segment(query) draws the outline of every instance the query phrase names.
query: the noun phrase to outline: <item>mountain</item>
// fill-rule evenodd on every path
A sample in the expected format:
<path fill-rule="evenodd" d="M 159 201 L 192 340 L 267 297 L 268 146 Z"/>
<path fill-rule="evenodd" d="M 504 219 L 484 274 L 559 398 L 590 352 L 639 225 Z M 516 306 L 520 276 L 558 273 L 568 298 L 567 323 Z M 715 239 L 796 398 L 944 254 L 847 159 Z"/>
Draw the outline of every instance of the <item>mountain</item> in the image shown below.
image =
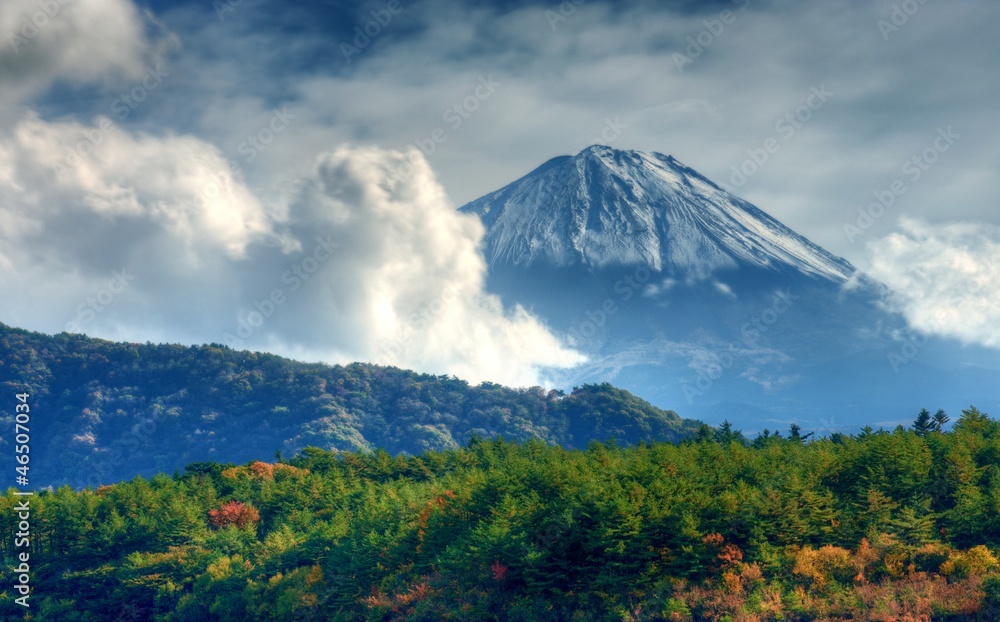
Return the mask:
<path fill-rule="evenodd" d="M 714 424 L 728 418 L 752 432 L 798 424 L 831 433 L 859 428 L 873 420 L 888 425 L 906 422 L 911 412 L 922 407 L 962 409 L 970 398 L 989 405 L 1000 404 L 1000 372 L 994 352 L 912 333 L 901 317 L 885 310 L 886 287 L 671 156 L 594 145 L 576 155 L 555 157 L 521 178 L 460 208 L 462 212 L 479 216 L 486 229 L 482 247 L 489 267 L 488 288 L 509 303 L 527 307 L 589 356 L 588 364 L 551 375 L 556 387 L 608 380 L 650 400 Z"/>
<path fill-rule="evenodd" d="M 675 278 L 705 278 L 716 272 L 750 265 L 778 272 L 803 274 L 841 284 L 858 272 L 851 264 L 807 240 L 751 204 L 726 191 L 671 156 L 617 150 L 595 144 L 574 157 L 555 157 L 519 180 L 462 207 L 461 211 L 477 214 L 486 226 L 485 255 L 491 267 L 507 266 L 530 267 L 537 265 L 561 267 L 583 265 L 598 269 L 640 264 Z"/>
<path fill-rule="evenodd" d="M 142 475 L 171 472 L 195 461 L 239 462 L 272 459 L 278 450 L 290 457 L 307 446 L 338 450 L 385 450 L 393 454 L 414 454 L 464 445 L 474 436 L 515 440 L 539 439 L 569 448 L 586 446 L 590 441 L 614 439 L 625 444 L 654 441 L 677 441 L 696 433 L 700 424 L 659 408 L 609 385 L 581 386 L 568 395 L 535 387 L 517 390 L 487 383 L 474 387 L 461 380 L 366 364 L 335 366 L 300 363 L 269 354 L 233 350 L 216 344 L 197 347 L 109 342 L 65 333 L 49 336 L 0 325 L 0 387 L 10 401 L 16 393 L 28 392 L 31 417 L 31 485 L 38 488 L 49 485 L 97 486 Z M 0 467 L 14 474 L 14 404 L 0 412 Z"/>

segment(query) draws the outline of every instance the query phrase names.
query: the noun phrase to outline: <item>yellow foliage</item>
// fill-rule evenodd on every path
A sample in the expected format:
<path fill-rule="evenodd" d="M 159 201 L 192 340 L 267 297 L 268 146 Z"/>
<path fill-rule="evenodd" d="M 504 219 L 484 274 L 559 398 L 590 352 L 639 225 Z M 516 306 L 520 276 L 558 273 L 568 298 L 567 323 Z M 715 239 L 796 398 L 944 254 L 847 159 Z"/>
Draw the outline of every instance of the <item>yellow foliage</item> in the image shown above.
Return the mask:
<path fill-rule="evenodd" d="M 223 478 L 232 479 L 248 478 L 260 481 L 273 481 L 278 474 L 281 474 L 293 477 L 300 477 L 309 473 L 308 469 L 303 469 L 281 463 L 268 463 L 261 461 L 255 461 L 249 465 L 234 467 L 223 470 L 221 474 Z"/>
<path fill-rule="evenodd" d="M 997 569 L 1000 565 L 995 555 L 985 545 L 979 545 L 966 551 L 956 553 L 941 564 L 939 571 L 946 576 L 960 578 L 972 576 L 982 576 L 993 570 Z"/>
<path fill-rule="evenodd" d="M 793 572 L 810 580 L 815 586 L 820 588 L 825 586 L 831 581 L 848 582 L 855 575 L 856 569 L 849 551 L 840 547 L 826 545 L 817 550 L 807 546 L 797 552 Z"/>

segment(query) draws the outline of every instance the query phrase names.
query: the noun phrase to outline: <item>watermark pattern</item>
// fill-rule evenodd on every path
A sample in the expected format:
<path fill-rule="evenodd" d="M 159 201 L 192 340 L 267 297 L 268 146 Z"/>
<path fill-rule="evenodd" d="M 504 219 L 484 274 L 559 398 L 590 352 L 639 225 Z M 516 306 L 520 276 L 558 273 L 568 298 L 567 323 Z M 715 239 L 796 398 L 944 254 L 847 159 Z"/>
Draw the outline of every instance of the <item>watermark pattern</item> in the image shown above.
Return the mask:
<path fill-rule="evenodd" d="M 620 309 L 619 302 L 627 302 L 640 293 L 645 284 L 651 277 L 651 271 L 644 266 L 638 266 L 633 273 L 618 280 L 613 287 L 613 291 L 618 297 L 607 297 L 599 307 L 586 311 L 583 319 L 575 323 L 568 331 L 570 346 L 578 348 L 592 340 L 614 315 L 618 313 Z"/>
<path fill-rule="evenodd" d="M 244 314 L 239 315 L 235 329 L 222 335 L 226 345 L 234 349 L 244 349 L 246 341 L 263 326 L 288 299 L 288 294 L 296 292 L 319 270 L 320 266 L 331 258 L 338 245 L 328 235 L 326 239 L 317 236 L 317 244 L 311 253 L 283 273 L 280 278 L 282 283 L 289 287 L 274 287 L 266 297 L 253 301 L 251 310 Z"/>
<path fill-rule="evenodd" d="M 384 339 L 380 342 L 377 350 L 380 356 L 380 360 L 387 364 L 397 360 L 408 342 L 412 339 L 415 334 L 430 326 L 433 320 L 440 316 L 447 304 L 460 297 L 460 292 L 454 285 L 449 283 L 435 299 L 410 315 L 404 326 L 404 330 L 392 339 Z"/>
<path fill-rule="evenodd" d="M 135 278 L 124 269 L 120 271 L 112 271 L 112 277 L 105 286 L 100 289 L 93 295 L 89 296 L 77 306 L 75 317 L 65 324 L 65 331 L 71 333 L 82 333 L 87 326 L 122 293 Z"/>
<path fill-rule="evenodd" d="M 102 116 L 98 118 L 95 128 L 83 130 L 82 139 L 67 149 L 65 157 L 53 166 L 57 175 L 76 168 L 85 159 L 92 155 L 105 141 L 108 136 L 118 131 L 119 127 L 110 118 Z M 133 88 L 115 98 L 111 103 L 110 110 L 119 120 L 123 121 L 146 100 L 151 92 L 159 87 L 171 74 L 157 64 L 155 68 L 147 66 L 145 74 Z"/>
<path fill-rule="evenodd" d="M 584 4 L 585 0 L 563 0 L 554 11 L 550 9 L 545 11 L 545 16 L 550 28 L 553 32 L 557 31 L 559 25 L 569 19 L 576 11 L 578 7 Z"/>
<path fill-rule="evenodd" d="M 443 111 L 442 119 L 448 127 L 438 127 L 432 130 L 427 137 L 415 140 L 412 144 L 427 157 L 432 156 L 437 150 L 439 146 L 447 142 L 450 136 L 449 131 L 458 131 L 474 113 L 479 110 L 483 102 L 491 98 L 496 91 L 502 84 L 494 78 L 493 74 L 480 75 L 477 83 L 468 96 L 454 103 Z M 409 161 L 405 161 L 391 173 L 391 178 L 398 181 L 413 174 L 413 166 Z"/>
<path fill-rule="evenodd" d="M 154 405 L 145 413 L 124 433 L 119 438 L 115 444 L 116 448 L 99 454 L 99 460 L 88 462 L 86 475 L 81 472 L 75 486 L 78 490 L 86 487 L 97 488 L 113 476 L 113 468 L 129 463 L 134 463 L 148 443 L 154 442 L 153 436 L 156 432 L 159 423 L 163 422 L 166 418 L 163 407 L 159 405 Z"/>
<path fill-rule="evenodd" d="M 781 149 L 782 145 L 793 138 L 798 130 L 813 117 L 813 113 L 824 107 L 834 93 L 821 84 L 819 87 L 813 86 L 802 104 L 793 110 L 782 115 L 774 124 L 774 130 L 777 135 L 766 138 L 762 143 L 760 147 L 747 149 L 748 158 L 739 165 L 732 165 L 730 183 L 736 187 L 741 187 L 769 161 L 771 157 Z"/>
<path fill-rule="evenodd" d="M 735 365 L 737 356 L 747 349 L 757 348 L 761 337 L 771 329 L 782 315 L 787 312 L 800 297 L 787 289 L 774 292 L 771 305 L 755 315 L 741 326 L 740 336 L 721 351 L 711 353 L 712 360 L 699 373 L 694 382 L 682 382 L 682 390 L 689 405 L 693 404 L 696 397 L 703 396 L 722 376 L 725 371 L 730 369 Z"/>
<path fill-rule="evenodd" d="M 726 8 L 720 12 L 716 18 L 702 20 L 704 29 L 695 35 L 686 37 L 687 45 L 683 53 L 675 52 L 672 56 L 675 65 L 679 71 L 684 71 L 685 66 L 692 64 L 697 59 L 721 37 L 725 30 L 726 26 L 731 25 L 736 21 L 738 14 Z M 750 5 L 750 0 L 731 0 L 733 4 L 739 5 L 739 12 L 745 11 Z"/>
<path fill-rule="evenodd" d="M 215 11 L 219 20 L 224 21 L 227 14 L 235 12 L 237 7 L 239 7 L 243 2 L 243 0 L 213 0 L 213 8 Z"/>
<path fill-rule="evenodd" d="M 951 324 L 961 321 L 959 309 L 965 307 L 968 301 L 979 297 L 994 284 L 993 280 L 981 274 L 964 280 L 956 291 L 946 298 L 931 318 L 930 326 L 921 330 L 913 330 L 896 337 L 901 343 L 898 349 L 891 351 L 886 355 L 888 363 L 895 373 L 899 373 L 902 367 L 913 361 L 930 341 L 930 335 Z M 1000 264 L 993 262 L 988 265 L 994 274 L 1000 269 Z"/>
<path fill-rule="evenodd" d="M 927 0 L 903 0 L 903 2 L 892 5 L 892 10 L 888 20 L 880 19 L 877 21 L 877 25 L 883 38 L 887 43 L 891 34 L 899 31 L 904 25 L 908 23 L 911 17 L 916 14 L 923 5 L 926 4 Z"/>
<path fill-rule="evenodd" d="M 155 68 L 147 66 L 145 74 L 138 84 L 129 91 L 120 95 L 112 102 L 111 110 L 122 121 L 126 120 L 132 111 L 145 101 L 151 91 L 157 89 L 170 74 L 158 64 Z"/>
<path fill-rule="evenodd" d="M 361 54 L 379 36 L 383 33 L 385 28 L 389 25 L 396 16 L 403 12 L 404 8 L 401 0 L 389 0 L 383 8 L 370 10 L 371 19 L 364 24 L 354 28 L 354 36 L 351 42 L 341 42 L 339 47 L 345 59 L 349 63 L 353 62 L 353 57 Z M 414 0 L 407 0 L 409 4 Z"/>
<path fill-rule="evenodd" d="M 852 244 L 857 238 L 869 229 L 896 203 L 896 199 L 906 193 L 909 187 L 905 179 L 897 178 L 890 183 L 886 189 L 872 192 L 876 200 L 864 208 L 858 208 L 855 222 L 844 224 L 844 234 Z M 936 137 L 930 145 L 911 157 L 902 165 L 901 172 L 911 184 L 917 182 L 961 136 L 950 127 L 938 128 Z"/>
<path fill-rule="evenodd" d="M 267 122 L 238 145 L 238 153 L 244 156 L 247 163 L 252 162 L 257 156 L 262 151 L 275 140 L 276 136 L 284 131 L 288 126 L 290 121 L 295 119 L 295 115 L 289 112 L 286 104 L 280 110 L 276 108 L 271 111 L 271 116 Z"/>
<path fill-rule="evenodd" d="M 8 38 L 11 48 L 15 54 L 20 54 L 21 48 L 35 38 L 61 11 L 64 6 L 69 4 L 74 0 L 37 0 L 39 9 L 30 16 L 23 17 L 17 30 L 9 34 Z"/>
<path fill-rule="evenodd" d="M 14 599 L 15 604 L 29 608 L 29 598 L 33 590 L 31 583 L 32 575 L 30 556 L 32 550 L 31 539 L 31 515 L 30 498 L 34 493 L 30 490 L 14 490 L 13 494 L 17 497 L 23 497 L 12 509 L 15 515 L 17 530 L 13 535 L 14 549 L 21 549 L 12 561 L 20 562 L 18 566 L 10 566 L 14 580 L 12 588 L 22 596 Z M 29 402 L 30 395 L 26 392 L 16 393 L 14 437 L 15 458 L 18 465 L 15 469 L 17 486 L 23 488 L 29 486 L 31 429 L 31 408 Z"/>

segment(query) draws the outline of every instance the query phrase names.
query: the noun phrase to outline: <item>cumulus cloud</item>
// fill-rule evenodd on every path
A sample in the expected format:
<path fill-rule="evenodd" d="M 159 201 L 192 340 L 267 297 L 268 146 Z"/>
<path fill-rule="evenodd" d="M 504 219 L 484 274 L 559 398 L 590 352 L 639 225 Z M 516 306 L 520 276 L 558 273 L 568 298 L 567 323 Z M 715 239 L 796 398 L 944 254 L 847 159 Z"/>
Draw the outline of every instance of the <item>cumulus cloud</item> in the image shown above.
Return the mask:
<path fill-rule="evenodd" d="M 118 79 L 132 79 L 142 76 L 145 64 L 154 61 L 160 49 L 159 44 L 170 44 L 171 37 L 162 38 L 157 44 L 147 38 L 147 26 L 152 23 L 130 0 L 52 0 L 48 2 L 33 0 L 5 0 L 0 7 L 0 82 L 4 85 L 0 103 L 10 103 L 34 93 L 59 79 L 79 84 Z"/>
<path fill-rule="evenodd" d="M 497 298 L 484 293 L 485 263 L 478 250 L 483 228 L 477 219 L 456 213 L 421 153 L 345 147 L 319 157 L 314 170 L 301 179 L 291 204 L 270 206 L 257 199 L 214 146 L 191 136 L 133 133 L 100 116 L 89 126 L 75 122 L 47 122 L 31 115 L 0 141 L 0 263 L 4 268 L 0 283 L 10 295 L 0 305 L 6 323 L 55 332 L 65 329 L 114 338 L 225 343 L 327 361 L 373 360 L 421 370 L 514 384 L 535 384 L 541 367 L 569 365 L 580 360 L 522 308 L 505 311 Z"/>
<path fill-rule="evenodd" d="M 232 267 L 247 259 L 250 247 L 293 248 L 292 241 L 277 236 L 267 211 L 229 170 L 226 162 L 212 146 L 192 137 L 133 134 L 99 117 L 91 126 L 73 122 L 49 123 L 31 115 L 0 140 L 0 263 L 4 265 L 3 287 L 20 295 L 5 298 L 2 317 L 6 323 L 52 331 L 67 329 L 142 340 L 193 338 L 207 323 L 204 317 L 218 316 L 240 292 L 240 282 L 231 276 Z M 108 288 L 116 273 L 129 276 L 123 282 Z"/>
<path fill-rule="evenodd" d="M 955 222 L 937 225 L 914 219 L 902 219 L 899 231 L 868 245 L 871 258 L 869 273 L 893 289 L 886 303 L 893 309 L 901 313 L 912 327 L 923 332 L 956 338 L 968 343 L 1000 347 L 1000 227 L 978 223 Z"/>
<path fill-rule="evenodd" d="M 497 297 L 484 293 L 486 266 L 478 247 L 484 230 L 477 218 L 458 213 L 448 200 L 424 157 L 417 150 L 401 151 L 344 147 L 319 157 L 314 171 L 289 211 L 288 232 L 304 247 L 335 245 L 328 260 L 321 251 L 313 269 L 304 263 L 283 274 L 279 289 L 288 290 L 288 313 L 275 313 L 276 336 L 307 352 L 321 352 L 324 345 L 352 357 L 459 375 L 474 380 L 493 380 L 518 385 L 538 383 L 539 367 L 562 367 L 580 362 L 583 358 L 563 346 L 540 322 L 519 307 L 506 312 Z"/>

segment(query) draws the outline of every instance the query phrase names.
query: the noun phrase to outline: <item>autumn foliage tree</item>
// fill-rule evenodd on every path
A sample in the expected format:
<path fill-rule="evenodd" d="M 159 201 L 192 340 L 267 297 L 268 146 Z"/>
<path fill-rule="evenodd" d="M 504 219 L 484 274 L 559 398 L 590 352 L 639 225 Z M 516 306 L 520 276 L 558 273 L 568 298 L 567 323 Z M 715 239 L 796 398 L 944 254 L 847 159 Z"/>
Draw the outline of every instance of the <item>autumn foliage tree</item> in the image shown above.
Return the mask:
<path fill-rule="evenodd" d="M 209 521 L 212 526 L 218 528 L 224 528 L 228 526 L 233 525 L 241 529 L 249 525 L 256 525 L 260 520 L 259 512 L 253 507 L 238 501 L 232 500 L 225 503 L 220 508 L 209 511 Z"/>

